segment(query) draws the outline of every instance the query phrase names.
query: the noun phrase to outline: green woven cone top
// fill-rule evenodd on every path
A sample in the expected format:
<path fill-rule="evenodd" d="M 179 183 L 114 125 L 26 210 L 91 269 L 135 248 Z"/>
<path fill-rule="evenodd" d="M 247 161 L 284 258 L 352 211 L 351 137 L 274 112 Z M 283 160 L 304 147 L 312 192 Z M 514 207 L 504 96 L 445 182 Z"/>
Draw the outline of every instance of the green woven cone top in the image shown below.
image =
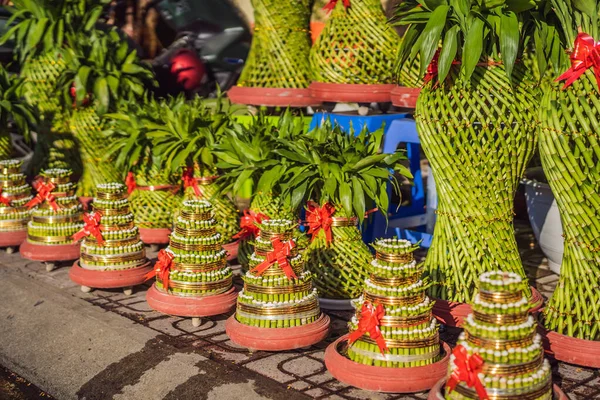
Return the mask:
<path fill-rule="evenodd" d="M 348 357 L 352 360 L 361 364 L 393 368 L 405 368 L 429 365 L 441 359 L 438 325 L 432 313 L 434 302 L 425 295 L 427 281 L 421 280 L 422 268 L 414 259 L 413 253 L 418 247 L 405 240 L 393 239 L 381 239 L 372 244 L 376 251 L 376 257 L 371 264 L 371 275 L 365 282 L 365 289 L 363 295 L 356 303 L 356 314 L 349 323 L 350 333 Z M 375 341 L 367 332 L 361 331 L 359 325 L 362 318 L 368 319 L 380 312 L 379 325 L 386 347 Z M 381 351 L 385 353 L 383 360 Z"/>
<path fill-rule="evenodd" d="M 84 236 L 81 248 L 80 266 L 85 269 L 96 270 L 124 270 L 138 267 L 147 263 L 144 246 L 139 236 L 139 230 L 134 221 L 134 217 L 129 208 L 126 186 L 120 183 L 97 184 L 96 195 L 93 201 L 93 212 L 83 217 L 86 224 L 86 231 L 76 236 L 91 232 L 91 234 Z M 96 234 L 89 224 L 97 226 Z"/>
<path fill-rule="evenodd" d="M 41 179 L 34 185 L 37 199 L 33 205 L 38 205 L 32 212 L 32 218 L 28 225 L 28 242 L 43 245 L 69 244 L 73 241 L 72 236 L 83 227 L 82 218 L 82 206 L 75 195 L 76 185 L 70 180 L 72 171 L 64 169 L 47 169 L 41 175 Z M 55 199 L 44 196 L 44 192 L 49 192 Z"/>
<path fill-rule="evenodd" d="M 292 237 L 297 224 L 290 220 L 280 219 L 270 219 L 262 222 L 259 226 L 260 232 L 256 239 L 255 251 L 250 258 L 250 271 L 244 275 L 244 289 L 239 292 L 236 313 L 236 320 L 243 324 L 263 328 L 284 328 L 300 326 L 316 321 L 321 315 L 316 289 L 313 288 L 311 272 L 304 271 L 304 261 L 298 250 Z M 277 261 L 269 262 L 267 258 L 271 258 L 270 254 L 277 255 Z M 286 264 L 281 264 L 284 259 Z"/>
<path fill-rule="evenodd" d="M 0 232 L 5 232 L 22 231 L 26 229 L 27 224 L 31 217 L 31 211 L 25 205 L 32 199 L 31 188 L 25 181 L 25 175 L 20 172 L 22 161 L 18 160 L 2 160 L 0 163 L 0 196 L 4 199 L 0 204 Z"/>
<path fill-rule="evenodd" d="M 310 61 L 313 72 L 313 81 L 327 83 L 350 84 L 390 84 L 395 82 L 394 69 L 396 54 L 400 41 L 399 37 L 393 28 L 387 24 L 387 20 L 379 0 L 351 0 L 351 6 L 346 9 L 342 0 L 338 0 L 319 37 L 313 46 L 310 53 Z"/>
<path fill-rule="evenodd" d="M 255 24 L 253 40 L 248 58 L 238 82 L 238 86 L 247 87 L 276 88 L 307 88 L 311 81 L 311 73 L 309 61 L 309 53 L 311 45 L 310 26 L 310 19 L 312 7 L 314 0 L 253 0 Z"/>
<path fill-rule="evenodd" d="M 165 257 L 173 257 L 169 272 L 157 273 L 156 287 L 160 290 L 176 296 L 203 297 L 221 294 L 230 290 L 232 286 L 232 272 L 227 263 L 227 253 L 221 245 L 221 235 L 216 231 L 217 223 L 212 204 L 205 200 L 185 200 L 175 222 L 175 229 L 171 236 L 169 247 L 159 253 L 159 263 Z"/>

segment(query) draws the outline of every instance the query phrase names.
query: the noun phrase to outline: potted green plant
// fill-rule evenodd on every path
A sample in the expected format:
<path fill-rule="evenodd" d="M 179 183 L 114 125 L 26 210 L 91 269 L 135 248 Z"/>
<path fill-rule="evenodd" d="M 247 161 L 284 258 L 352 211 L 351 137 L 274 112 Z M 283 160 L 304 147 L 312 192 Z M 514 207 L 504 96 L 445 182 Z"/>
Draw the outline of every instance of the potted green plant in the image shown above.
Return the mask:
<path fill-rule="evenodd" d="M 396 12 L 400 23 L 409 25 L 401 49 L 400 62 L 410 62 L 419 56 L 421 73 L 427 83 L 420 93 L 415 117 L 422 146 L 434 171 L 439 202 L 433 241 L 425 262 L 433 284 L 429 293 L 438 300 L 436 313 L 450 313 L 455 316 L 446 323 L 458 323 L 469 312 L 459 304 L 470 302 L 474 296 L 477 278 L 481 273 L 499 269 L 525 276 L 514 235 L 513 220 L 513 200 L 515 192 L 536 144 L 536 103 L 539 97 L 539 88 L 527 64 L 520 62 L 526 42 L 533 38 L 535 21 L 532 11 L 537 1 L 419 1 L 409 0 L 400 4 Z"/>
<path fill-rule="evenodd" d="M 600 95 L 600 65 L 597 55 L 600 48 L 599 7 L 596 1 L 549 0 L 544 10 L 548 28 L 541 31 L 540 38 L 547 52 L 554 56 L 551 63 L 556 69 L 551 71 L 553 80 L 545 80 L 539 116 L 540 120 L 540 141 L 539 150 L 544 171 L 557 202 L 563 224 L 564 236 L 564 252 L 561 267 L 561 276 L 556 289 L 544 310 L 544 321 L 551 349 L 557 359 L 576 364 L 599 368 L 600 364 L 597 355 L 600 350 L 600 321 L 598 279 L 600 268 L 598 225 L 599 210 L 597 180 L 597 158 L 598 142 L 596 128 L 600 106 L 598 99 Z"/>
<path fill-rule="evenodd" d="M 379 130 L 368 134 L 365 129 L 355 137 L 353 131 L 346 133 L 340 127 L 325 123 L 320 127 L 294 140 L 282 139 L 283 147 L 273 151 L 287 161 L 288 167 L 271 178 L 279 182 L 284 203 L 293 209 L 306 204 L 306 219 L 311 242 L 305 251 L 309 270 L 313 273 L 315 285 L 323 299 L 334 300 L 322 302 L 322 307 L 348 307 L 350 299 L 357 298 L 361 293 L 364 280 L 368 277 L 367 272 L 372 259 L 370 250 L 363 241 L 358 227 L 363 221 L 370 202 L 386 215 L 389 204 L 387 185 L 391 183 L 398 192 L 399 187 L 393 171 L 410 178 L 410 171 L 398 162 L 404 158 L 404 153 L 379 154 L 384 130 Z"/>

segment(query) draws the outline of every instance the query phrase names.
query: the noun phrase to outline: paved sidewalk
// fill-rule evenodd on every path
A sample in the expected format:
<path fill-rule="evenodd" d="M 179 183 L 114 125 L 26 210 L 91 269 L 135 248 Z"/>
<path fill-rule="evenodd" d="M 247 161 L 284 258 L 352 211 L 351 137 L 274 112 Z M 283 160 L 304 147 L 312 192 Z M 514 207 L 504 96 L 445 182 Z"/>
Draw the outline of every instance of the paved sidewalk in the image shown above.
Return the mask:
<path fill-rule="evenodd" d="M 295 399 L 308 398 L 331 399 L 426 399 L 426 394 L 402 396 L 372 393 L 353 388 L 336 381 L 326 370 L 323 362 L 324 348 L 347 330 L 346 325 L 351 313 L 332 313 L 332 331 L 327 341 L 303 350 L 278 353 L 257 352 L 251 353 L 233 344 L 224 333 L 224 323 L 228 315 L 204 319 L 202 325 L 195 329 L 189 319 L 170 317 L 151 310 L 145 301 L 145 287 L 141 287 L 130 297 L 118 291 L 97 290 L 84 295 L 68 278 L 68 268 L 64 267 L 47 274 L 42 263 L 23 261 L 18 254 L 0 254 L 0 312 L 4 320 L 0 325 L 0 363 L 58 399 L 204 399 Z M 574 399 L 600 399 L 600 371 L 581 368 L 554 362 L 555 381 Z M 538 249 L 533 245 L 530 230 L 520 229 L 518 235 L 529 276 L 544 296 L 550 295 L 558 278 L 548 270 Z M 454 343 L 458 330 L 447 330 L 442 335 L 444 340 Z"/>

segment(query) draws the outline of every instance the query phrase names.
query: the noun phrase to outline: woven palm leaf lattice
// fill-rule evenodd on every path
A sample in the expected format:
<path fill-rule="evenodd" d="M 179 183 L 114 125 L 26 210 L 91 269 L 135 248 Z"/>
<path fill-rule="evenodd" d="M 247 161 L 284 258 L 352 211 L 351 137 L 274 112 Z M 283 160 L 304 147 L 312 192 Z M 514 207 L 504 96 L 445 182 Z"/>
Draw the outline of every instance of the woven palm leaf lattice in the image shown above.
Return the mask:
<path fill-rule="evenodd" d="M 255 22 L 254 35 L 248 59 L 238 82 L 238 86 L 247 87 L 276 88 L 307 88 L 310 83 L 311 72 L 308 58 L 311 44 L 310 29 L 310 19 L 313 0 L 252 0 L 254 11 Z"/>
<path fill-rule="evenodd" d="M 514 235 L 513 220 L 513 198 L 520 179 L 536 145 L 536 94 L 538 90 L 527 69 L 520 65 L 516 66 L 511 86 L 502 65 L 477 66 L 470 82 L 461 81 L 455 68 L 446 82 L 435 86 L 430 83 L 422 91 L 417 104 L 416 122 L 422 145 L 434 172 L 439 199 L 438 214 L 432 245 L 428 253 L 425 264 L 433 283 L 430 293 L 432 297 L 461 302 L 470 302 L 475 292 L 475 284 L 480 273 L 501 269 L 525 277 Z"/>
<path fill-rule="evenodd" d="M 593 70 L 590 69 L 570 86 L 563 91 L 560 84 L 550 84 L 545 88 L 541 106 L 540 155 L 544 170 L 560 211 L 565 240 L 559 283 L 545 310 L 545 327 L 564 335 L 589 340 L 600 340 L 600 292 L 598 288 L 600 276 L 600 173 L 600 159 L 598 131 L 600 120 L 600 94 Z"/>
<path fill-rule="evenodd" d="M 310 60 L 313 71 L 313 81 L 327 83 L 350 84 L 389 84 L 394 83 L 394 62 L 400 39 L 394 29 L 388 25 L 380 0 L 351 0 L 349 7 L 345 7 L 344 2 L 339 0 L 335 5 L 330 17 L 323 30 L 310 52 Z"/>

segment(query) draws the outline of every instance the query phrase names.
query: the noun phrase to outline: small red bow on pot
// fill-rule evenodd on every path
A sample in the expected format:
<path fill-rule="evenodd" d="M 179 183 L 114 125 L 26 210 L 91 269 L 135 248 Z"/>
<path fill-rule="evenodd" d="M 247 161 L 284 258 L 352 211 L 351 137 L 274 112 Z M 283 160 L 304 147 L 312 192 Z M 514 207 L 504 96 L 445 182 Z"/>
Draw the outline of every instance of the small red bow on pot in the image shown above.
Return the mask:
<path fill-rule="evenodd" d="M 37 192 L 36 196 L 29 201 L 25 206 L 30 209 L 35 206 L 47 201 L 50 205 L 54 211 L 59 211 L 60 207 L 56 202 L 56 198 L 51 192 L 57 187 L 51 182 L 46 183 L 39 181 L 34 181 L 33 186 Z"/>
<path fill-rule="evenodd" d="M 423 80 L 425 84 L 426 84 L 433 80 L 437 78 L 439 71 L 439 57 L 441 51 L 437 50 L 431 62 L 428 66 Z M 451 65 L 460 65 L 460 61 L 453 60 Z"/>
<path fill-rule="evenodd" d="M 100 229 L 101 213 L 97 212 L 87 213 L 83 214 L 84 225 L 82 229 L 73 235 L 74 243 L 85 237 L 92 235 L 95 237 L 97 242 L 100 246 L 104 244 L 104 240 L 101 233 Z"/>
<path fill-rule="evenodd" d="M 127 187 L 128 194 L 130 194 L 136 189 L 137 185 L 136 183 L 134 174 L 132 172 L 128 172 L 128 173 L 125 180 L 125 184 Z"/>
<path fill-rule="evenodd" d="M 330 12 L 334 10 L 336 5 L 337 5 L 338 0 L 330 0 L 323 8 L 326 12 Z M 350 1 L 351 0 L 343 0 L 343 6 L 347 8 L 351 6 Z"/>
<path fill-rule="evenodd" d="M 2 195 L 3 193 L 3 189 L 4 188 L 0 187 L 0 202 L 8 207 L 12 206 L 11 205 L 11 203 L 10 199 Z"/>
<path fill-rule="evenodd" d="M 579 33 L 575 41 L 574 49 L 570 56 L 571 64 L 571 68 L 556 79 L 556 81 L 561 81 L 566 80 L 562 90 L 567 88 L 590 68 L 593 68 L 598 86 L 600 89 L 600 42 L 595 42 L 593 38 L 589 35 L 584 33 Z"/>
<path fill-rule="evenodd" d="M 153 271 L 149 272 L 146 276 L 146 280 L 153 279 L 151 278 L 157 277 L 161 280 L 164 290 L 167 291 L 169 287 L 170 277 L 170 272 L 173 264 L 174 254 L 166 249 L 161 249 L 158 254 L 158 260 Z"/>
<path fill-rule="evenodd" d="M 194 178 L 194 168 L 192 167 L 185 167 L 182 177 L 184 188 L 192 187 L 194 191 L 196 197 L 201 197 L 201 193 L 196 178 Z"/>
<path fill-rule="evenodd" d="M 385 351 L 388 349 L 384 338 L 380 330 L 380 323 L 385 314 L 384 308 L 380 303 L 375 307 L 371 302 L 365 301 L 362 306 L 360 319 L 356 330 L 349 335 L 348 342 L 350 345 L 367 333 L 371 339 L 375 340 L 381 352 L 385 357 Z"/>
<path fill-rule="evenodd" d="M 233 236 L 233 239 L 239 239 L 246 240 L 251 239 L 256 237 L 259 232 L 259 229 L 256 224 L 260 224 L 265 220 L 269 219 L 269 217 L 261 213 L 256 213 L 250 210 L 244 210 L 244 214 L 240 221 L 240 232 Z"/>
<path fill-rule="evenodd" d="M 270 239 L 273 246 L 273 251 L 269 252 L 265 260 L 250 271 L 250 272 L 255 273 L 260 276 L 263 273 L 276 262 L 288 279 L 297 278 L 289 262 L 288 258 L 291 254 L 291 250 L 295 247 L 295 243 L 291 240 L 284 243 L 277 237 Z"/>
<path fill-rule="evenodd" d="M 320 208 L 315 202 L 309 202 L 307 210 L 307 222 L 309 227 L 308 234 L 312 236 L 313 241 L 321 229 L 325 232 L 326 242 L 328 246 L 332 241 L 332 232 L 331 228 L 333 220 L 332 217 L 335 212 L 335 208 L 330 203 L 326 203 Z"/>
<path fill-rule="evenodd" d="M 469 356 L 465 346 L 459 345 L 454 348 L 453 353 L 455 357 L 454 363 L 456 367 L 446 385 L 449 392 L 453 391 L 459 382 L 465 382 L 469 388 L 475 387 L 479 399 L 484 400 L 489 398 L 486 390 L 479 378 L 478 374 L 482 372 L 484 361 L 479 354 L 474 354 Z"/>

